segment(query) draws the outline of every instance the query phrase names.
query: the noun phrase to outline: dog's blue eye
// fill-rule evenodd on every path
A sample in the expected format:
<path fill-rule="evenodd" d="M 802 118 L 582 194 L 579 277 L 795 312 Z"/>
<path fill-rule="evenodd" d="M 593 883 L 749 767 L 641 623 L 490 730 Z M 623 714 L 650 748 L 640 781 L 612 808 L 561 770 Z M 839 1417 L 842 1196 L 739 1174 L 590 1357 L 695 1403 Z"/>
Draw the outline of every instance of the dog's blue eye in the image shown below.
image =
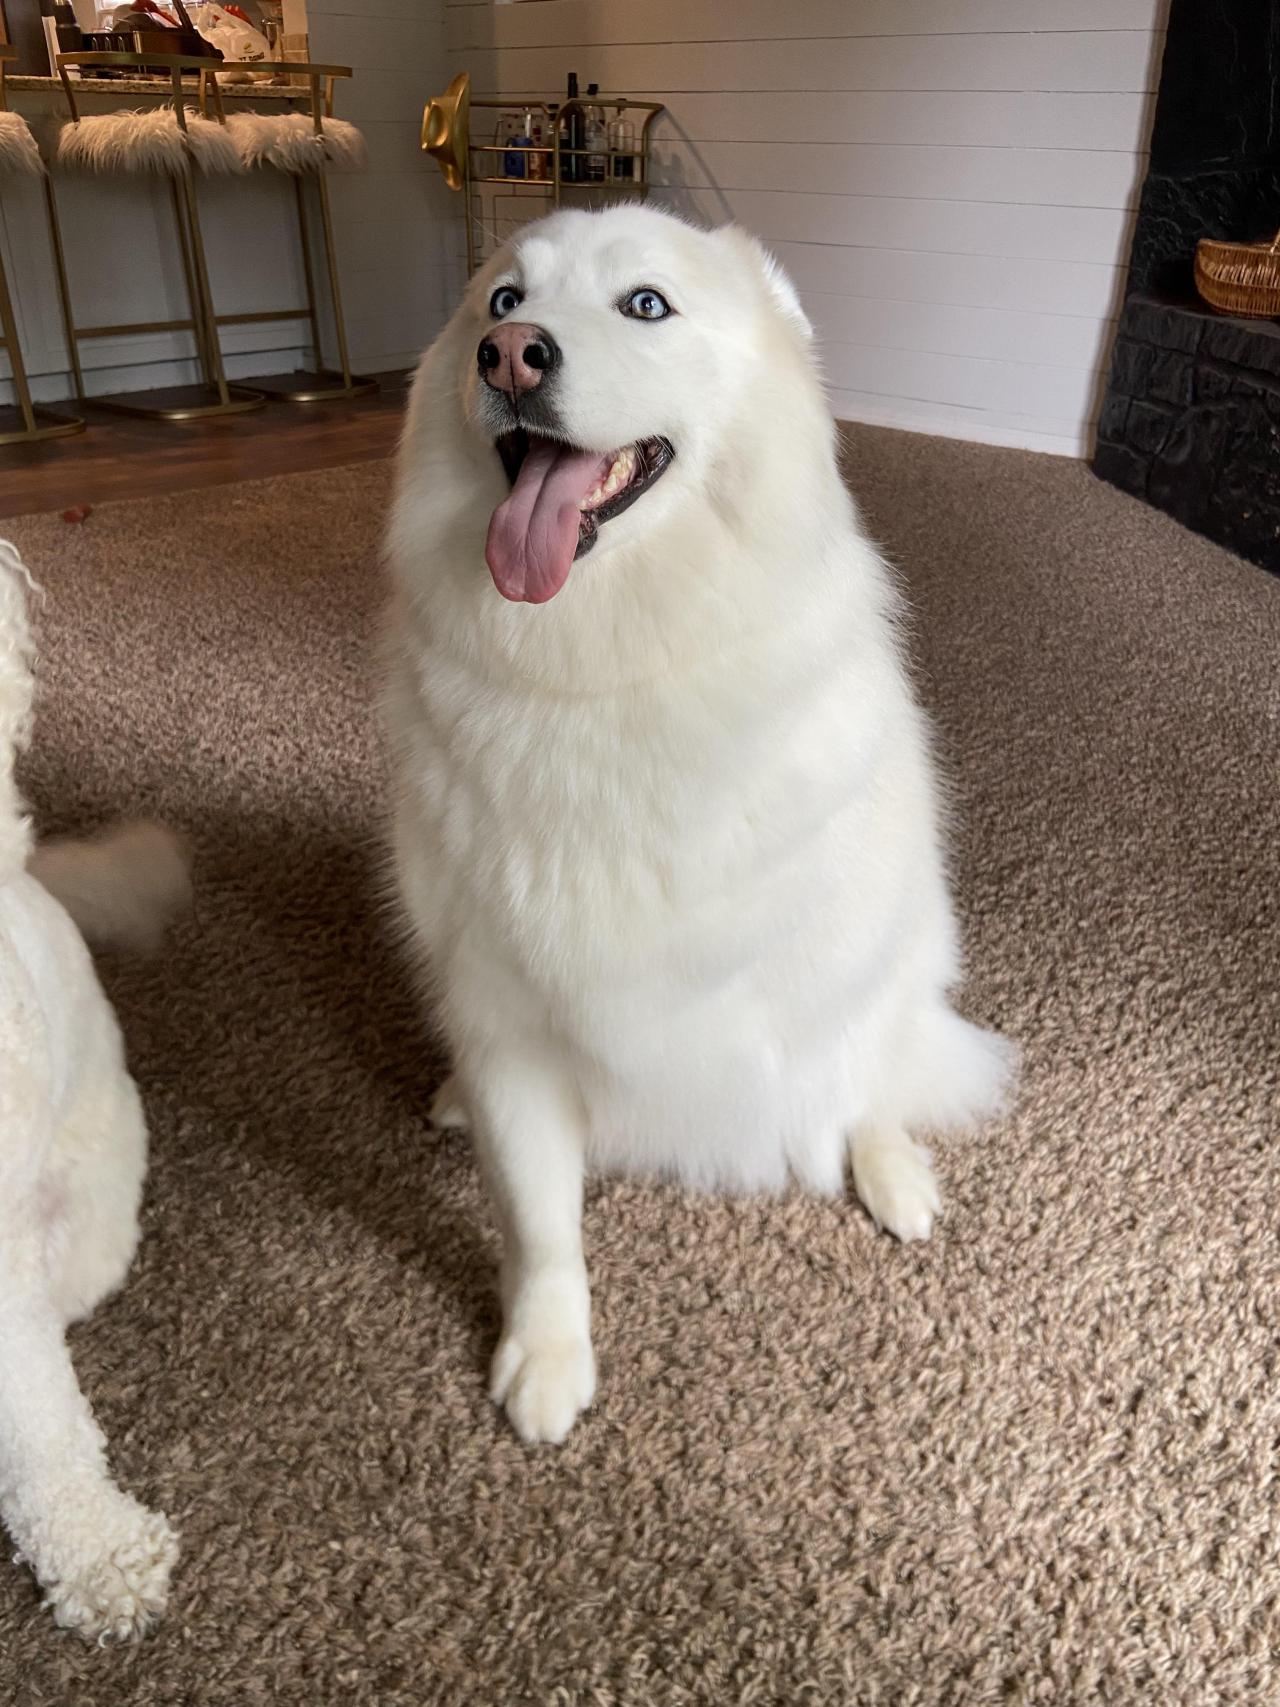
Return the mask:
<path fill-rule="evenodd" d="M 496 319 L 506 316 L 516 308 L 522 300 L 522 293 L 512 286 L 504 285 L 494 291 L 489 304 L 491 316 Z"/>
<path fill-rule="evenodd" d="M 641 288 L 632 293 L 622 306 L 622 312 L 630 317 L 650 321 L 659 320 L 666 317 L 672 313 L 670 306 L 661 294 L 650 288 Z"/>

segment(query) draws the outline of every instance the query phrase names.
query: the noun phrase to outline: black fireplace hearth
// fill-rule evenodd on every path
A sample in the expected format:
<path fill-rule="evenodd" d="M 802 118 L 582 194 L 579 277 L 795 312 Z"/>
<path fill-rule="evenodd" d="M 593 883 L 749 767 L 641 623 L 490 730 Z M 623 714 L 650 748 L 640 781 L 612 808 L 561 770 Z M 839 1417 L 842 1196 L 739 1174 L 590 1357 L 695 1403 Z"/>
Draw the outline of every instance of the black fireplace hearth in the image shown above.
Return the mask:
<path fill-rule="evenodd" d="M 1093 466 L 1099 475 L 1275 573 L 1280 573 L 1280 322 L 1219 316 L 1195 296 L 1191 269 L 1197 240 L 1203 236 L 1245 239 L 1273 236 L 1280 227 L 1280 0 L 1171 0 L 1148 176 L 1143 188 L 1132 248 L 1127 294 L 1119 322 Z"/>

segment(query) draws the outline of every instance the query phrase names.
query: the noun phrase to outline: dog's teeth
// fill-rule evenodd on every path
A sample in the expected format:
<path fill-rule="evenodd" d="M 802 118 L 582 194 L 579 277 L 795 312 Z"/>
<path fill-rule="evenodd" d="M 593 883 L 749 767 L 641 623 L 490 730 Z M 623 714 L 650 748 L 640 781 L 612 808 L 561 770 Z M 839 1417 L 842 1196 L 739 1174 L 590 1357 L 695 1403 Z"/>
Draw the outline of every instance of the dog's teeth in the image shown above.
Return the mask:
<path fill-rule="evenodd" d="M 579 503 L 580 511 L 585 512 L 598 507 L 629 483 L 634 473 L 636 462 L 634 450 L 629 447 L 616 454 L 605 479 L 597 484 Z"/>

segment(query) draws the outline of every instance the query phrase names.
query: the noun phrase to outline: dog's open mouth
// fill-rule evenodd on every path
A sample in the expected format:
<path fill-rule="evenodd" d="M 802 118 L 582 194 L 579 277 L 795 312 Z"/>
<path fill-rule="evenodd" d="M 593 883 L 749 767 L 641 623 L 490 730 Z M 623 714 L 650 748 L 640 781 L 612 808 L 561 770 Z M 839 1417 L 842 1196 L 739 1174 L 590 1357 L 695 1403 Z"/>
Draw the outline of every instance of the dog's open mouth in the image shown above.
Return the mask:
<path fill-rule="evenodd" d="M 509 600 L 542 604 L 564 586 L 574 561 L 593 548 L 601 525 L 627 510 L 665 471 L 675 456 L 671 443 L 663 437 L 645 438 L 604 456 L 518 428 L 501 436 L 495 443 L 512 487 L 510 495 L 493 513 L 486 543 L 486 559 L 498 590 Z"/>

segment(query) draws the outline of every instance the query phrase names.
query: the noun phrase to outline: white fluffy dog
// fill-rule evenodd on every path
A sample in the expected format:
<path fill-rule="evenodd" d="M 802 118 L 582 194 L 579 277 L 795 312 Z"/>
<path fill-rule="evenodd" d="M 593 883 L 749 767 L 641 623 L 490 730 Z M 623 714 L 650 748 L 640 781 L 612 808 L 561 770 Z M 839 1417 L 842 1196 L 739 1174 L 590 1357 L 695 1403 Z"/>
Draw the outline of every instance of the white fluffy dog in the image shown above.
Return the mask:
<path fill-rule="evenodd" d="M 174 838 L 159 827 L 138 825 L 87 843 L 51 843 L 36 851 L 14 778 L 14 756 L 26 738 L 31 706 L 30 651 L 21 565 L 12 547 L 0 542 L 0 1110 L 0 1518 L 40 1583 L 57 1622 L 92 1638 L 122 1638 L 142 1631 L 163 1606 L 177 1543 L 168 1523 L 115 1486 L 106 1468 L 105 1442 L 75 1379 L 63 1332 L 122 1282 L 135 1250 L 147 1135 L 138 1093 L 125 1067 L 119 1030 L 77 925 L 98 941 L 148 946 L 166 916 L 186 901 L 186 862 Z"/>
<path fill-rule="evenodd" d="M 843 486 L 808 323 L 790 283 L 754 240 L 736 228 L 704 233 L 652 210 L 562 211 L 528 228 L 484 268 L 418 371 L 402 445 L 390 548 L 394 584 L 386 710 L 396 772 L 394 856 L 403 905 L 431 976 L 456 1067 L 437 1118 L 470 1126 L 501 1223 L 504 1322 L 491 1387 L 523 1439 L 560 1441 L 592 1397 L 595 1378 L 580 1224 L 584 1167 L 660 1171 L 700 1187 L 841 1190 L 846 1166 L 873 1220 L 905 1240 L 927 1237 L 940 1205 L 929 1157 L 910 1134 L 973 1120 L 999 1104 L 1010 1074 L 1009 1046 L 958 1017 L 946 999 L 960 972 L 926 726 L 901 665 L 892 583 Z"/>

